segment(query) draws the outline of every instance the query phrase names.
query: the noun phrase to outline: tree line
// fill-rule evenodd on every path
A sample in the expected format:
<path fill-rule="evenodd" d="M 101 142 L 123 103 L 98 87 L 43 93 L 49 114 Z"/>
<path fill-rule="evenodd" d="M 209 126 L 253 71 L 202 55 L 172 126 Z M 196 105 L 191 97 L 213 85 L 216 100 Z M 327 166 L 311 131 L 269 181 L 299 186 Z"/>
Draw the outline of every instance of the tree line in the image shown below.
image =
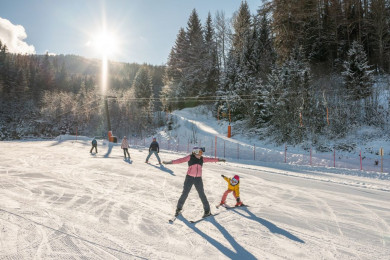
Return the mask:
<path fill-rule="evenodd" d="M 385 93 L 383 89 L 373 86 L 378 75 L 388 74 L 390 69 L 390 0 L 275 0 L 267 1 L 252 14 L 246 1 L 242 1 L 240 6 L 231 19 L 226 19 L 224 12 L 217 12 L 214 18 L 209 14 L 203 26 L 195 9 L 191 13 L 185 28 L 180 28 L 168 59 L 161 98 L 165 109 L 170 110 L 190 105 L 213 102 L 215 117 L 224 117 L 230 121 L 247 120 L 249 125 L 262 137 L 271 137 L 277 142 L 301 143 L 305 139 L 317 144 L 322 134 L 334 138 L 342 137 L 350 131 L 364 125 L 384 127 L 389 116 L 388 111 L 378 99 Z"/>

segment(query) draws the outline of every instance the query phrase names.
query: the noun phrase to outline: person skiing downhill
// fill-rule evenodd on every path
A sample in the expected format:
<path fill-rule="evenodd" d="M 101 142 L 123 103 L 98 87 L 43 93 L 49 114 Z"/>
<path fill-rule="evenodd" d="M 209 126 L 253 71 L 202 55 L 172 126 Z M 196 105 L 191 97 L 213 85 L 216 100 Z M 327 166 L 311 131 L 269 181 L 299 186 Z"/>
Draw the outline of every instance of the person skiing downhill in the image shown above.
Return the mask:
<path fill-rule="evenodd" d="M 124 136 L 121 144 L 121 148 L 123 149 L 124 155 L 124 157 L 125 161 L 127 157 L 125 156 L 128 155 L 128 159 L 130 159 L 130 155 L 128 151 L 129 146 L 128 141 L 126 136 Z"/>
<path fill-rule="evenodd" d="M 183 187 L 182 193 L 178 201 L 175 216 L 179 215 L 187 198 L 192 187 L 194 185 L 202 202 L 204 210 L 203 218 L 211 215 L 210 206 L 204 191 L 202 177 L 202 169 L 203 163 L 210 162 L 216 162 L 220 161 L 225 162 L 225 159 L 204 157 L 202 155 L 204 151 L 204 148 L 194 147 L 191 154 L 185 157 L 170 161 L 163 161 L 164 164 L 177 164 L 181 163 L 188 162 L 188 168 L 186 176 Z"/>
<path fill-rule="evenodd" d="M 153 140 L 151 144 L 150 145 L 149 149 L 149 153 L 146 159 L 145 163 L 148 163 L 148 161 L 151 155 L 154 154 L 155 154 L 155 155 L 158 160 L 159 164 L 161 164 L 161 161 L 159 155 L 158 156 L 159 150 L 159 146 L 158 142 L 157 142 L 155 137 L 153 137 Z"/>
<path fill-rule="evenodd" d="M 235 207 L 244 205 L 240 199 L 240 193 L 239 189 L 240 183 L 239 179 L 240 179 L 238 175 L 236 175 L 232 178 L 227 177 L 223 175 L 221 175 L 228 184 L 228 188 L 224 193 L 221 200 L 220 205 L 224 205 L 226 202 L 227 195 L 232 192 L 233 192 L 233 196 L 235 197 L 236 201 Z"/>

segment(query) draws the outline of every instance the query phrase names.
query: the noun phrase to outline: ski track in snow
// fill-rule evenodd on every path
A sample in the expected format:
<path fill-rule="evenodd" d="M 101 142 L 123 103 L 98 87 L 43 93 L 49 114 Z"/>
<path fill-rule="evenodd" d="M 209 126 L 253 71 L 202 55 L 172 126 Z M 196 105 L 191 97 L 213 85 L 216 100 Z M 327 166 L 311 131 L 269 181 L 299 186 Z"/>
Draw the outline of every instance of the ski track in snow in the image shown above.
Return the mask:
<path fill-rule="evenodd" d="M 181 193 L 187 168 L 187 164 L 169 165 L 162 167 L 144 163 L 148 149 L 130 149 L 132 163 L 123 162 L 122 151 L 118 145 L 114 146 L 109 157 L 103 158 L 108 146 L 98 145 L 99 152 L 96 156 L 89 155 L 90 141 L 48 141 L 16 142 L 0 142 L 0 159 L 0 259 L 200 259 L 387 259 L 390 254 L 390 194 L 389 181 L 333 173 L 323 168 L 314 170 L 309 167 L 271 164 L 264 166 L 233 162 L 204 164 L 204 187 L 213 212 L 220 214 L 195 224 L 188 221 L 200 218 L 204 211 L 194 187 L 185 204 L 183 215 L 172 224 L 167 221 L 173 216 L 177 201 Z M 251 207 L 226 210 L 215 208 L 227 186 L 220 174 L 230 176 L 238 173 L 241 178 L 241 199 Z M 177 158 L 185 154 L 161 152 L 160 155 L 164 161 Z M 234 205 L 233 196 L 229 193 L 228 204 Z M 152 156 L 151 163 L 157 161 Z"/>

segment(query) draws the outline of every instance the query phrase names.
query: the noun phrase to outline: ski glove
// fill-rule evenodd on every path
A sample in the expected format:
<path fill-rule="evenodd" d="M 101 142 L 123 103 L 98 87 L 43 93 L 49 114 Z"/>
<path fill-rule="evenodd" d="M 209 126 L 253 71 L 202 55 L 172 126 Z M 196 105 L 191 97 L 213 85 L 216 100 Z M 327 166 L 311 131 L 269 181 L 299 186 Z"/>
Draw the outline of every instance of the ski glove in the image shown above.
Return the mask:
<path fill-rule="evenodd" d="M 222 158 L 217 159 L 221 162 L 226 162 L 226 160 Z"/>
<path fill-rule="evenodd" d="M 240 202 L 240 198 L 238 196 L 236 200 L 238 204 Z"/>
<path fill-rule="evenodd" d="M 172 161 L 163 161 L 164 164 L 172 164 Z"/>

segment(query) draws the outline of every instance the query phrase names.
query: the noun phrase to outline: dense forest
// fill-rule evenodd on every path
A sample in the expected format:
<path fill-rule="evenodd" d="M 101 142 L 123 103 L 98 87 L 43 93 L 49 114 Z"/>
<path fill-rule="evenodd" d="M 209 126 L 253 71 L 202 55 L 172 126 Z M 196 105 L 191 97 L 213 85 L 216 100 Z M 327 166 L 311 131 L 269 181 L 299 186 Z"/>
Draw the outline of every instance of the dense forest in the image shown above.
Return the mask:
<path fill-rule="evenodd" d="M 387 123 L 389 119 L 389 88 L 386 80 L 390 70 L 390 0 L 274 0 L 265 2 L 255 10 L 250 10 L 246 2 L 242 1 L 237 11 L 229 17 L 221 11 L 208 15 L 206 21 L 201 21 L 195 8 L 190 15 L 186 25 L 178 29 L 177 38 L 164 66 L 158 66 L 109 62 L 109 92 L 107 97 L 113 129 L 119 136 L 131 134 L 147 135 L 166 122 L 160 113 L 201 104 L 209 105 L 216 117 L 231 121 L 244 121 L 260 137 L 296 144 L 309 140 L 315 144 L 323 136 L 330 138 L 339 138 L 362 126 L 369 125 L 388 132 Z M 100 88 L 100 61 L 87 59 L 72 55 L 25 55 L 9 53 L 5 44 L 0 42 L 0 139 L 14 139 L 30 136 L 52 136 L 65 132 L 82 134 L 87 136 L 104 135 L 107 131 L 104 112 L 104 100 Z"/>
<path fill-rule="evenodd" d="M 66 133 L 93 136 L 107 136 L 107 123 L 104 108 L 104 99 L 101 88 L 101 61 L 88 59 L 73 55 L 59 55 L 55 56 L 43 55 L 24 55 L 7 53 L 6 45 L 0 44 L 1 48 L 0 57 L 0 139 L 19 139 L 25 137 L 50 137 Z M 153 111 L 161 110 L 161 102 L 155 102 L 162 88 L 162 80 L 164 72 L 164 66 L 156 66 L 110 62 L 109 91 L 107 96 L 112 124 L 112 128 L 122 135 L 131 132 L 137 134 L 142 134 L 162 123 L 153 117 Z"/>

